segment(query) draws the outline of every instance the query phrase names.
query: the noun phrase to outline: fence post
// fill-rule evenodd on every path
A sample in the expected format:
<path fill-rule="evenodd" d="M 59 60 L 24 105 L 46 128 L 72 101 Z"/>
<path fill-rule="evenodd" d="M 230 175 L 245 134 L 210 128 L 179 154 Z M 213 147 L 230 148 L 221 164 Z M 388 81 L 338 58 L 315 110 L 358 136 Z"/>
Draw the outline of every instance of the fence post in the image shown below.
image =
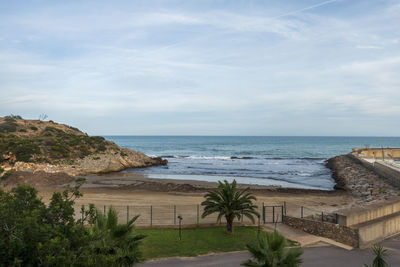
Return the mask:
<path fill-rule="evenodd" d="M 321 217 L 322 223 L 324 221 L 323 212 L 321 212 Z"/>
<path fill-rule="evenodd" d="M 127 205 L 127 224 L 129 221 L 129 205 Z"/>
<path fill-rule="evenodd" d="M 106 205 L 104 205 L 104 217 L 106 217 Z"/>
<path fill-rule="evenodd" d="M 82 217 L 82 223 L 84 219 L 84 217 L 85 205 L 82 205 L 81 209 Z"/>
<path fill-rule="evenodd" d="M 265 225 L 265 210 L 264 201 L 262 204 L 262 210 L 263 222 Z"/>
<path fill-rule="evenodd" d="M 150 207 L 150 225 L 152 228 L 152 217 L 153 215 L 152 212 L 153 214 L 152 209 L 152 204 Z"/>
<path fill-rule="evenodd" d="M 335 213 L 335 218 L 336 216 L 335 220 L 336 218 L 336 224 L 338 224 L 338 215 L 339 214 Z"/>
<path fill-rule="evenodd" d="M 303 206 L 301 206 L 301 218 L 303 218 Z"/>
<path fill-rule="evenodd" d="M 272 206 L 272 211 L 273 215 L 272 222 L 275 223 L 275 206 Z"/>
<path fill-rule="evenodd" d="M 199 224 L 199 204 L 197 204 L 197 224 Z"/>
<path fill-rule="evenodd" d="M 284 212 L 284 208 L 285 207 L 281 206 L 281 222 L 283 222 L 284 213 L 282 212 Z"/>
<path fill-rule="evenodd" d="M 174 225 L 176 225 L 176 205 L 174 205 Z"/>
<path fill-rule="evenodd" d="M 283 215 L 286 215 L 286 201 L 284 201 L 284 210 L 285 214 Z"/>

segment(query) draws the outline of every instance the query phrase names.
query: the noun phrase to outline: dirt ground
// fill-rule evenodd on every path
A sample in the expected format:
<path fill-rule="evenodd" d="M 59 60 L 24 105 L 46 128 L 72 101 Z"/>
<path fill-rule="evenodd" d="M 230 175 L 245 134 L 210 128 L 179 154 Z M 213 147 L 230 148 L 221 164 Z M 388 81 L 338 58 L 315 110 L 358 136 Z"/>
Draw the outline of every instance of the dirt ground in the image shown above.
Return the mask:
<path fill-rule="evenodd" d="M 97 206 L 106 205 L 122 206 L 127 205 L 194 205 L 199 204 L 204 200 L 203 196 L 206 191 L 211 190 L 217 187 L 217 183 L 186 180 L 156 179 L 148 178 L 144 175 L 126 174 L 115 173 L 104 175 L 91 175 L 86 177 L 87 182 L 82 186 L 81 191 L 84 196 L 75 202 L 79 205 L 92 203 Z M 253 185 L 239 185 L 239 188 L 244 188 L 249 186 L 251 191 L 256 195 L 258 204 L 264 202 L 265 205 L 282 205 L 285 201 L 287 206 L 304 206 L 329 212 L 351 206 L 354 201 L 353 197 L 344 191 L 327 191 L 296 189 L 277 188 Z M 40 196 L 47 202 L 54 191 L 61 191 L 65 188 L 66 184 L 53 185 L 39 187 Z"/>
<path fill-rule="evenodd" d="M 75 201 L 75 218 L 80 219 L 82 204 L 86 207 L 90 204 L 94 204 L 96 208 L 102 211 L 112 206 L 117 210 L 120 222 L 125 222 L 136 215 L 140 215 L 135 225 L 146 227 L 157 226 L 176 225 L 176 215 L 182 215 L 185 219 L 185 224 L 192 225 L 198 223 L 207 224 L 216 222 L 216 216 L 209 216 L 205 218 L 200 218 L 204 208 L 200 205 L 204 198 L 204 194 L 208 191 L 216 188 L 218 183 L 187 180 L 179 180 L 150 178 L 144 175 L 115 173 L 101 175 L 90 175 L 86 177 L 86 183 L 79 189 L 83 196 Z M 266 220 L 271 221 L 280 217 L 283 211 L 282 207 L 284 204 L 288 215 L 299 217 L 301 215 L 307 216 L 320 213 L 333 213 L 338 210 L 350 207 L 356 200 L 344 190 L 329 191 L 281 188 L 253 185 L 244 185 L 238 184 L 239 189 L 250 187 L 250 191 L 255 195 L 259 213 L 261 214 L 263 205 L 266 206 Z M 32 185 L 38 189 L 39 195 L 45 203 L 49 202 L 55 191 L 62 192 L 69 185 L 73 186 L 75 178 L 61 174 L 32 174 L 19 172 L 14 174 L 1 183 L 3 188 L 8 190 L 17 184 Z M 252 223 L 246 220 L 241 223 Z M 269 206 L 278 206 L 276 209 Z"/>

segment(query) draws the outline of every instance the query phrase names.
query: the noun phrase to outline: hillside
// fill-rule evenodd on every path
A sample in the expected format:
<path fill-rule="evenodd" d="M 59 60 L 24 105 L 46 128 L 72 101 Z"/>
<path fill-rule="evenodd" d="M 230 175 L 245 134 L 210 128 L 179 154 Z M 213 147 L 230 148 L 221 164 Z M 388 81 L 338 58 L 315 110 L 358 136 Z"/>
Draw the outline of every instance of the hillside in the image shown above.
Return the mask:
<path fill-rule="evenodd" d="M 118 145 L 99 136 L 89 136 L 78 129 L 70 126 L 49 121 L 31 120 L 25 120 L 18 116 L 9 116 L 5 117 L 0 117 L 0 168 L 7 170 L 25 171 L 64 172 L 70 175 L 79 175 L 84 174 L 117 171 L 133 167 L 143 167 L 161 164 L 166 164 L 166 162 L 158 158 L 150 158 L 142 153 L 119 147 Z"/>

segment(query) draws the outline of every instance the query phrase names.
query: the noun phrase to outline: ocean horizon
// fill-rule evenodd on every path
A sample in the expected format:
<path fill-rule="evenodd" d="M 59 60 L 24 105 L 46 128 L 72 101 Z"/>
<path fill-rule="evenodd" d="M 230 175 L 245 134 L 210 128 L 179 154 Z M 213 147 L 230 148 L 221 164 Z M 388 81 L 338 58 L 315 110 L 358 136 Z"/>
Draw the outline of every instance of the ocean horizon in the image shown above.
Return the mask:
<path fill-rule="evenodd" d="M 142 152 L 150 156 L 163 158 L 169 161 L 168 166 L 157 166 L 145 168 L 128 169 L 122 172 L 144 174 L 151 178 L 180 179 L 206 181 L 214 182 L 223 179 L 231 180 L 236 179 L 239 183 L 309 189 L 333 190 L 335 183 L 330 170 L 325 167 L 325 161 L 329 158 L 351 152 L 353 148 L 370 147 L 400 147 L 400 137 L 323 136 L 189 136 L 172 136 L 138 135 L 134 136 L 118 135 L 104 135 L 105 138 L 114 142 L 120 146 Z"/>

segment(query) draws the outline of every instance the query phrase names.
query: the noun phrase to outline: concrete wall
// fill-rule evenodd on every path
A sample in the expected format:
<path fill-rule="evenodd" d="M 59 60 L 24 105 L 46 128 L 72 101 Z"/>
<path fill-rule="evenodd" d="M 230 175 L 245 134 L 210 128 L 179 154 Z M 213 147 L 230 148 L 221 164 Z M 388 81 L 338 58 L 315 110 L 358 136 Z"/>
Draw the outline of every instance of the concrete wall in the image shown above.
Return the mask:
<path fill-rule="evenodd" d="M 364 156 L 368 158 L 372 158 L 374 157 L 380 159 L 384 158 L 385 159 L 390 159 L 389 154 L 395 159 L 400 159 L 400 148 L 356 148 L 358 149 L 353 149 L 352 155 L 360 155 Z"/>
<path fill-rule="evenodd" d="M 400 232 L 400 213 L 398 213 L 370 222 L 353 226 L 358 229 L 359 237 L 359 248 L 366 248 L 391 236 Z"/>
<path fill-rule="evenodd" d="M 321 222 L 310 220 L 303 218 L 298 218 L 287 216 L 283 216 L 283 223 L 294 228 L 302 230 L 308 233 L 332 239 L 338 242 L 346 244 L 353 247 L 359 247 L 358 234 L 358 229 L 348 227 L 330 223 L 326 222 Z"/>
<path fill-rule="evenodd" d="M 400 198 L 394 198 L 396 199 L 389 200 L 382 203 L 375 204 L 363 207 L 355 208 L 339 211 L 337 212 L 338 216 L 338 224 L 344 226 L 348 227 L 354 225 L 378 219 L 395 213 L 400 212 Z"/>
<path fill-rule="evenodd" d="M 367 206 L 366 207 L 354 208 L 337 212 L 338 216 L 338 224 L 344 227 L 350 228 L 357 232 L 358 236 L 358 243 L 360 248 L 366 248 L 391 236 L 392 235 L 400 233 L 400 198 L 396 198 L 384 202 Z"/>

